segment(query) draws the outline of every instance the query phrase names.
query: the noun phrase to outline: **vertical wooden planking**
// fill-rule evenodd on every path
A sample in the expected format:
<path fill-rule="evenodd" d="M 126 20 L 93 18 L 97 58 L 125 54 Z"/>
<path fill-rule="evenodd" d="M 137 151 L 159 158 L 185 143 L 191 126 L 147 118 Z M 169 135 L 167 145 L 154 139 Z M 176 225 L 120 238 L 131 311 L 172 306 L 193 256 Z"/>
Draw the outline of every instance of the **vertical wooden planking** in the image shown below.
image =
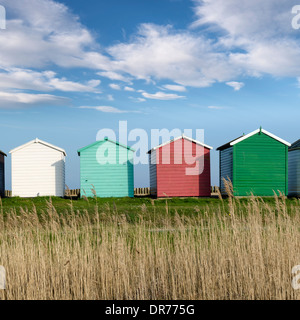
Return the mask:
<path fill-rule="evenodd" d="M 41 140 L 36 139 L 11 151 L 12 171 L 12 195 L 22 197 L 53 196 L 64 197 L 65 191 L 65 158 L 66 154 L 64 150 Z"/>
<path fill-rule="evenodd" d="M 99 141 L 79 150 L 78 153 L 80 156 L 80 170 L 81 192 L 81 196 L 94 197 L 93 189 L 94 187 L 97 197 L 134 197 L 134 166 L 132 161 L 133 157 L 133 150 L 116 142 L 109 140 L 102 140 L 104 141 Z"/>
<path fill-rule="evenodd" d="M 6 154 L 4 154 L 1 150 L 0 152 L 0 196 L 3 197 L 5 196 L 5 160 Z"/>
<path fill-rule="evenodd" d="M 161 160 L 156 164 L 157 186 L 157 197 L 161 198 L 168 197 L 209 197 L 211 193 L 210 153 L 210 149 L 185 137 L 178 139 L 178 138 L 157 148 L 154 152 L 156 152 L 156 157 Z M 203 171 L 192 175 L 189 175 L 187 170 L 194 168 L 196 164 L 190 164 L 186 157 L 191 159 L 198 154 L 202 157 L 197 161 L 201 166 L 202 162 L 204 166 Z M 186 153 L 184 148 L 188 148 Z M 151 172 L 155 172 L 153 168 Z"/>
<path fill-rule="evenodd" d="M 231 182 L 233 182 L 233 151 L 234 147 L 231 147 L 220 151 L 220 189 L 222 194 L 226 194 L 225 189 L 223 178 L 227 180 L 230 179 Z"/>
<path fill-rule="evenodd" d="M 248 196 L 252 194 L 259 196 L 273 196 L 275 190 L 287 195 L 288 191 L 288 149 L 289 143 L 262 129 L 259 129 L 249 134 L 242 136 L 218 148 L 220 151 L 221 168 L 225 166 L 223 157 L 222 156 L 225 151 L 232 147 L 233 149 L 233 176 L 232 180 L 235 196 Z"/>
<path fill-rule="evenodd" d="M 300 197 L 300 140 L 299 140 L 292 144 L 293 145 L 289 148 L 288 155 L 288 192 L 289 196 L 298 197 Z"/>

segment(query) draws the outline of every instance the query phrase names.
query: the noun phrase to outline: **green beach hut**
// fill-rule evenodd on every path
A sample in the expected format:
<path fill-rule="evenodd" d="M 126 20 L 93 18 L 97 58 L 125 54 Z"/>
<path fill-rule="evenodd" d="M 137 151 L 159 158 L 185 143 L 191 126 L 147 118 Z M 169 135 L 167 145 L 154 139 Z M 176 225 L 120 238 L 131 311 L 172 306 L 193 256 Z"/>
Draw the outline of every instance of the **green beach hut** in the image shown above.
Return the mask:
<path fill-rule="evenodd" d="M 80 157 L 80 170 L 81 192 L 81 196 L 94 197 L 93 189 L 95 190 L 97 197 L 134 197 L 134 171 L 133 158 L 134 150 L 129 147 L 108 139 L 96 142 L 78 150 L 78 154 Z"/>
<path fill-rule="evenodd" d="M 288 195 L 288 149 L 291 144 L 261 128 L 251 133 L 242 136 L 218 148 L 220 152 L 220 188 L 222 194 L 226 194 L 223 178 L 232 182 L 233 186 L 234 195 L 239 196 L 248 196 L 252 193 L 257 196 L 273 196 L 275 192 L 281 191 L 284 195 Z"/>

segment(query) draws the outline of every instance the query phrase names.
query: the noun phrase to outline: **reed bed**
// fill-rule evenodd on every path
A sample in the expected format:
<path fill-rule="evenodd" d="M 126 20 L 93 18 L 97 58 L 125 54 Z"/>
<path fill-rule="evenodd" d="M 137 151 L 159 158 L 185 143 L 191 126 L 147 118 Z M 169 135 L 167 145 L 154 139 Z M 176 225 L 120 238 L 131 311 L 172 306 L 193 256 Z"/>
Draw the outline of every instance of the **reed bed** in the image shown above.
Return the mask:
<path fill-rule="evenodd" d="M 142 206 L 134 223 L 115 206 L 100 210 L 96 204 L 93 214 L 86 212 L 74 212 L 71 200 L 68 212 L 58 213 L 49 199 L 44 213 L 38 213 L 35 209 L 5 212 L 0 213 L 0 264 L 5 267 L 7 274 L 7 289 L 0 291 L 0 299 L 34 300 L 107 299 L 175 299 L 251 299 L 296 299 L 300 297 L 299 291 L 292 289 L 292 268 L 300 263 L 300 212 L 298 199 L 288 207 L 284 196 L 275 197 L 274 205 L 266 204 L 263 199 L 252 197 L 245 203 L 231 196 L 225 201 L 220 197 L 219 209 L 201 208 L 195 207 L 192 215 L 169 214 L 171 209 L 166 201 L 165 213 L 155 215 L 155 201 L 150 209 Z M 150 212 L 152 219 L 146 219 Z"/>

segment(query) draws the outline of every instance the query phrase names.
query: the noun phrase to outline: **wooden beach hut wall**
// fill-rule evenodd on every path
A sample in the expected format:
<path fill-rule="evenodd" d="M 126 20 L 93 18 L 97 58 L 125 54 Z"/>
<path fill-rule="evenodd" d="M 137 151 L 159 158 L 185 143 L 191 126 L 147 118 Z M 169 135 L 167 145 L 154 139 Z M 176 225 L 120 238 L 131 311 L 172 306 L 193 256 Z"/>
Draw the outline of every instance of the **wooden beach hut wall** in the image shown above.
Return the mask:
<path fill-rule="evenodd" d="M 7 156 L 4 152 L 0 151 L 0 196 L 3 197 L 5 196 L 5 157 L 7 157 Z"/>
<path fill-rule="evenodd" d="M 291 144 L 261 128 L 251 133 L 242 136 L 218 148 L 220 152 L 220 179 L 221 193 L 226 194 L 223 178 L 232 182 L 234 195 L 239 196 L 248 196 L 252 193 L 257 196 L 273 196 L 275 192 L 279 191 L 286 195 L 288 194 L 288 148 Z"/>
<path fill-rule="evenodd" d="M 129 147 L 108 139 L 106 139 L 94 143 L 78 150 L 78 154 L 80 157 L 80 170 L 81 192 L 81 196 L 94 197 L 94 191 L 98 197 L 134 197 L 134 169 L 133 160 L 134 150 Z"/>
<path fill-rule="evenodd" d="M 290 148 L 289 149 L 288 158 L 289 156 L 289 195 L 295 197 L 300 197 L 300 138 L 299 140 L 292 144 Z"/>
<path fill-rule="evenodd" d="M 64 197 L 65 191 L 65 163 L 66 151 L 42 140 L 36 139 L 10 151 L 11 157 L 12 183 L 12 196 L 25 197 L 51 196 Z"/>
<path fill-rule="evenodd" d="M 148 152 L 149 156 L 150 170 L 150 185 L 151 195 L 159 198 L 170 197 L 211 197 L 211 182 L 210 159 L 210 153 L 211 147 L 200 142 L 192 139 L 184 135 L 154 148 Z M 196 166 L 200 166 L 198 172 Z M 193 158 L 196 160 L 193 164 Z"/>

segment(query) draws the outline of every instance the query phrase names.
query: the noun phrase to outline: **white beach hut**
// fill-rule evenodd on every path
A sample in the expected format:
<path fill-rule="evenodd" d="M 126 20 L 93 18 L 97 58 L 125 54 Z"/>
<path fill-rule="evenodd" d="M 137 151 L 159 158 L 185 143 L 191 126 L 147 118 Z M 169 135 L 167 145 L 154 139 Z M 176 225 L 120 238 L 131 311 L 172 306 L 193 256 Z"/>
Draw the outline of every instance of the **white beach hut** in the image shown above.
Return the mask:
<path fill-rule="evenodd" d="M 66 152 L 62 149 L 41 140 L 35 139 L 25 144 L 10 151 L 11 156 L 12 184 L 12 196 L 27 197 L 50 196 L 64 197 L 65 189 L 65 162 Z"/>

